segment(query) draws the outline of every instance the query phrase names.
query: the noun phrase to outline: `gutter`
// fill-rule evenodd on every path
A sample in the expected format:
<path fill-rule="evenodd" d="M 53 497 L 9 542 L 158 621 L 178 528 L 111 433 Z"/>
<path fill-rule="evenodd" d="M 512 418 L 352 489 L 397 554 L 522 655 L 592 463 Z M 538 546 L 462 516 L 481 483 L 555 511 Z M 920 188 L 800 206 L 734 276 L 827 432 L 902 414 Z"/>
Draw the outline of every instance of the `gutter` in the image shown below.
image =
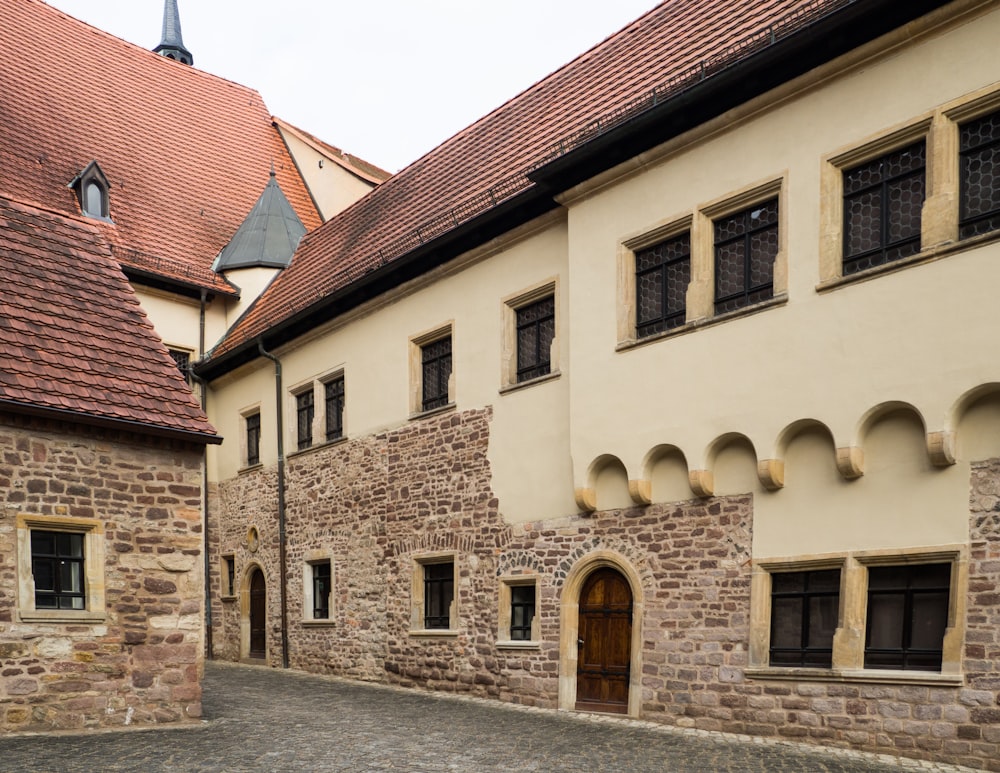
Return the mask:
<path fill-rule="evenodd" d="M 211 573 L 211 563 L 209 530 L 210 526 L 209 509 L 209 485 L 207 451 L 206 447 L 202 462 L 202 514 L 204 571 L 205 627 L 205 637 L 206 659 L 214 661 L 214 645 L 210 579 Z M 205 346 L 206 313 L 207 290 L 203 289 L 201 293 L 200 304 L 199 335 L 199 359 L 204 356 Z M 200 386 L 202 411 L 207 417 L 208 384 L 189 368 L 190 375 Z"/>
<path fill-rule="evenodd" d="M 279 578 L 281 609 L 281 626 L 282 668 L 289 669 L 288 651 L 289 647 L 288 633 L 287 584 L 286 569 L 287 563 L 285 480 L 285 465 L 284 442 L 282 368 L 280 360 L 265 349 L 262 339 L 256 339 L 258 354 L 274 362 L 275 375 L 277 430 L 278 474 L 277 478 L 278 494 L 279 550 Z"/>

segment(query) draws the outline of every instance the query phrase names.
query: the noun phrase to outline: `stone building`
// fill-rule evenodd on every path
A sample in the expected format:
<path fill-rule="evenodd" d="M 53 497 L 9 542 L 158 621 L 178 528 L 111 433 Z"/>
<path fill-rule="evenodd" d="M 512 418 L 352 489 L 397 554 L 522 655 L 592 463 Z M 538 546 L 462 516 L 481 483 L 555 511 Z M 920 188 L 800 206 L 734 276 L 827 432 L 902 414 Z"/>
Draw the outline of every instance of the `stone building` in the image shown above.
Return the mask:
<path fill-rule="evenodd" d="M 996 589 L 1000 565 L 1000 360 L 990 320 L 1000 229 L 1000 66 L 991 51 L 1000 15 L 996 0 L 781 0 L 753 5 L 726 0 L 666 1 L 385 181 L 372 168 L 261 112 L 255 93 L 107 38 L 108 54 L 192 89 L 212 89 L 221 113 L 191 132 L 218 141 L 226 163 L 247 176 L 220 197 L 187 153 L 177 154 L 178 179 L 206 204 L 169 212 L 170 237 L 128 253 L 113 240 L 130 231 L 130 176 L 111 168 L 112 146 L 65 164 L 53 181 L 81 173 L 111 188 L 114 226 L 96 222 L 162 338 L 197 358 L 210 420 L 226 441 L 208 452 L 206 640 L 210 656 L 568 710 L 614 712 L 679 726 L 755 734 L 1000 770 L 1000 631 Z M 271 218 L 285 224 L 274 253 L 258 227 Z M 341 160 L 328 188 L 313 153 Z M 53 13 L 37 0 L 17 0 L 15 8 L 47 18 Z M 81 219 L 72 199 L 50 209 Z"/>

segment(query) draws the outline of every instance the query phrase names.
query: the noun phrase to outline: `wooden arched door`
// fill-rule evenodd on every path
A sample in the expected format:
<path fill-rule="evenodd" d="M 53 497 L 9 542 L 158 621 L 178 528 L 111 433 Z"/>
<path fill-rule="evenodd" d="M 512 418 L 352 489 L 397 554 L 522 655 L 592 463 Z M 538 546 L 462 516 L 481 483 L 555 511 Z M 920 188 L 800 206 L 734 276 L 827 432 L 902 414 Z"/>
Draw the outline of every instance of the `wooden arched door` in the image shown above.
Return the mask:
<path fill-rule="evenodd" d="M 256 567 L 251 575 L 250 581 L 249 626 L 249 658 L 266 658 L 266 611 L 267 607 L 266 592 L 266 582 L 262 571 Z"/>
<path fill-rule="evenodd" d="M 631 653 L 633 599 L 629 583 L 622 574 L 612 568 L 602 568 L 593 572 L 583 584 L 579 601 L 579 626 L 576 709 L 580 710 L 624 714 L 628 713 Z"/>

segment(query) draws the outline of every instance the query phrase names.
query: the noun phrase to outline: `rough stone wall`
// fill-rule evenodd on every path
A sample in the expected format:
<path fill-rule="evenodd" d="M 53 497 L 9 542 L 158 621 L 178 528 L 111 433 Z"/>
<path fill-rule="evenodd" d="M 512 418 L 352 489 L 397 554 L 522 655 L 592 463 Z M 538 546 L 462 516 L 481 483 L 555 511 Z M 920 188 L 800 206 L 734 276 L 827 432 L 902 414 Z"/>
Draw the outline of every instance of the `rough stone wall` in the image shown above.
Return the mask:
<path fill-rule="evenodd" d="M 569 571 L 596 550 L 614 553 L 639 576 L 643 591 L 641 705 L 644 718 L 680 726 L 772 737 L 970 765 L 1000 771 L 1000 595 L 1000 460 L 975 466 L 972 483 L 969 611 L 963 687 L 774 680 L 747 677 L 753 497 L 748 495 L 633 508 L 512 525 L 505 523 L 491 488 L 487 454 L 490 411 L 450 413 L 412 423 L 400 429 L 297 454 L 288 461 L 290 665 L 362 679 L 486 696 L 544 707 L 557 706 L 560 656 L 560 603 Z M 411 635 L 411 586 L 415 556 L 452 552 L 456 557 L 458 635 L 427 638 Z M 539 575 L 537 607 L 542 643 L 535 649 L 498 648 L 499 576 Z M 222 485 L 230 550 L 251 521 L 269 535 L 274 534 L 271 497 L 252 494 L 262 473 L 252 473 Z M 330 624 L 303 624 L 303 565 L 314 550 L 333 557 L 335 602 Z M 277 646 L 278 605 L 272 593 L 273 645 Z M 256 559 L 274 570 L 276 555 Z M 227 639 L 239 623 L 226 617 Z"/>
<path fill-rule="evenodd" d="M 0 518 L 0 726 L 5 731 L 39 731 L 180 722 L 201 716 L 202 630 L 202 576 L 201 463 L 203 448 L 97 430 L 1 417 L 0 422 L 0 485 L 6 502 Z M 102 521 L 104 527 L 106 620 L 99 623 L 19 622 L 18 600 L 17 515 L 75 517 Z"/>

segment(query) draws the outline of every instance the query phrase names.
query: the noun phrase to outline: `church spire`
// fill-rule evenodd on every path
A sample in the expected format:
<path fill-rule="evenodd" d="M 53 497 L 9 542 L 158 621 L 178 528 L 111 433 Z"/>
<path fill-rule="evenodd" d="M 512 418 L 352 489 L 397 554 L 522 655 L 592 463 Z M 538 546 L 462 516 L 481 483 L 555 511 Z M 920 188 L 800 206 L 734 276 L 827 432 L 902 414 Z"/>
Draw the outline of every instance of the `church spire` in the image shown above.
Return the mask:
<path fill-rule="evenodd" d="M 188 65 L 193 65 L 193 56 L 184 45 L 183 41 L 177 0 L 165 0 L 162 41 L 154 50 L 154 52 Z"/>

